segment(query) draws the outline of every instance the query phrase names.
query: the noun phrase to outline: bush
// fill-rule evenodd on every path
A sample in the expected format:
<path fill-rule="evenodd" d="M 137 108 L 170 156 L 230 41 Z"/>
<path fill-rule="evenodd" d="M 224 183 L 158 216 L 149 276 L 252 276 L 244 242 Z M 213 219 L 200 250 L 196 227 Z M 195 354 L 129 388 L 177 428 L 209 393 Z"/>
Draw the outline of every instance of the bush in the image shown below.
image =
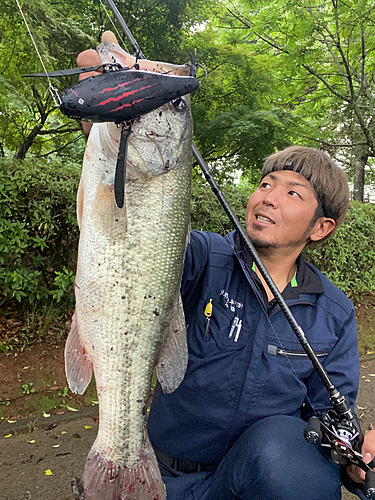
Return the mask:
<path fill-rule="evenodd" d="M 8 158 L 0 158 L 0 305 L 5 305 L 16 300 L 27 310 L 36 303 L 44 307 L 54 300 L 58 301 L 63 298 L 67 307 L 71 307 L 73 298 L 73 285 L 78 237 L 78 232 L 75 211 L 75 201 L 81 165 L 73 163 L 65 163 L 57 159 L 50 160 L 31 158 L 15 161 Z"/>
<path fill-rule="evenodd" d="M 191 224 L 193 229 L 204 231 L 212 231 L 224 235 L 233 230 L 233 227 L 228 217 L 217 198 L 212 191 L 211 188 L 201 175 L 199 171 L 194 170 L 193 175 L 191 213 Z M 227 182 L 225 180 L 220 182 L 220 187 L 230 206 L 243 226 L 245 225 L 245 218 L 247 203 L 251 194 L 255 187 L 247 184 L 234 185 L 233 181 Z"/>
<path fill-rule="evenodd" d="M 346 218 L 333 237 L 326 242 L 321 248 L 313 249 L 305 249 L 304 254 L 307 260 L 323 272 L 332 282 L 346 293 L 354 302 L 358 301 L 361 293 L 375 291 L 375 204 L 364 204 L 352 201 Z"/>

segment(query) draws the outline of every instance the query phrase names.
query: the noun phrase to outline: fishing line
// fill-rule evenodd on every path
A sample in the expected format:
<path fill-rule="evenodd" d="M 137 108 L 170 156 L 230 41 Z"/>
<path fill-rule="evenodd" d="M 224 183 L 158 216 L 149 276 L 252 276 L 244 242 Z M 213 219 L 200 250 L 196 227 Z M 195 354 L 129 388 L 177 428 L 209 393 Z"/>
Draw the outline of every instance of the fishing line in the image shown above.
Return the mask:
<path fill-rule="evenodd" d="M 205 196 L 208 201 L 217 221 L 223 235 L 227 233 L 227 230 L 225 229 L 223 224 L 218 214 L 217 209 L 214 204 L 212 199 L 213 193 L 210 191 L 205 191 Z"/>
<path fill-rule="evenodd" d="M 31 31 L 26 20 L 26 18 L 23 12 L 18 0 L 15 0 L 16 2 L 24 22 L 27 29 L 27 31 L 31 39 L 41 63 L 44 72 L 48 81 L 48 87 L 51 95 L 54 102 L 55 106 L 59 106 L 61 103 L 59 95 L 57 89 L 53 86 L 50 78 L 47 71 L 42 58 L 40 54 L 33 36 Z"/>
<path fill-rule="evenodd" d="M 109 14 L 107 9 L 102 0 L 99 0 L 100 3 L 104 10 L 104 11 L 108 18 L 118 37 L 118 40 L 120 40 L 123 46 L 128 53 L 130 53 L 123 39 L 123 35 L 120 34 L 116 26 L 113 21 L 113 20 Z"/>

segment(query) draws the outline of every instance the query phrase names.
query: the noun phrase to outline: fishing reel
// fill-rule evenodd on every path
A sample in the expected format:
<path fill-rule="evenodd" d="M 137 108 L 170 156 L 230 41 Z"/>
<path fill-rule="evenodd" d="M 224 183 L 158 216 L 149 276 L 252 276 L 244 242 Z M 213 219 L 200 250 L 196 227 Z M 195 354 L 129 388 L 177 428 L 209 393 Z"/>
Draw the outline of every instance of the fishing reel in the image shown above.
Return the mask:
<path fill-rule="evenodd" d="M 334 462 L 345 467 L 353 464 L 361 469 L 366 473 L 364 486 L 366 497 L 371 500 L 375 500 L 375 472 L 372 467 L 375 467 L 375 458 L 367 465 L 362 459 L 361 449 L 364 438 L 358 419 L 349 411 L 345 416 L 335 409 L 331 409 L 323 414 L 322 421 L 315 416 L 311 417 L 304 432 L 304 437 L 309 443 L 323 446 L 331 450 L 330 456 Z"/>

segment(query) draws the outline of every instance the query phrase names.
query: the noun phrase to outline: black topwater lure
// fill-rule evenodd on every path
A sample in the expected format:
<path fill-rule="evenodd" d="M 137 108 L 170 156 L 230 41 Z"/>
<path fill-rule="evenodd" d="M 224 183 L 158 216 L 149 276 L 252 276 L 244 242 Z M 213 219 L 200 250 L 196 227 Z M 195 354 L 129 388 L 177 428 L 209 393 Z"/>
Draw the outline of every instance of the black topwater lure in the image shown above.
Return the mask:
<path fill-rule="evenodd" d="M 68 117 L 86 120 L 92 122 L 112 122 L 119 123 L 128 122 L 156 109 L 164 104 L 196 90 L 200 84 L 196 78 L 188 76 L 177 76 L 122 68 L 82 80 L 63 92 L 61 96 L 60 109 Z"/>
<path fill-rule="evenodd" d="M 156 109 L 161 106 L 182 96 L 194 92 L 199 86 L 199 80 L 192 76 L 178 76 L 131 69 L 114 64 L 107 64 L 98 66 L 24 75 L 26 77 L 59 77 L 95 71 L 103 67 L 103 73 L 82 80 L 64 91 L 59 97 L 59 108 L 68 117 L 97 123 L 104 122 L 110 122 L 121 123 L 128 122 Z"/>

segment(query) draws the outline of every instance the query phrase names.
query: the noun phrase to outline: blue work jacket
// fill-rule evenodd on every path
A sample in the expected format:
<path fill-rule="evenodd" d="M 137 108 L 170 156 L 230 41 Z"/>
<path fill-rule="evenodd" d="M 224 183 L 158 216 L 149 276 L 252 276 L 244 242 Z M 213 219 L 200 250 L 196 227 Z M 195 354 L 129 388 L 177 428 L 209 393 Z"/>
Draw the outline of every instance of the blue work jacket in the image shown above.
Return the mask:
<path fill-rule="evenodd" d="M 164 452 L 178 458 L 209 464 L 219 462 L 245 429 L 264 417 L 275 415 L 288 415 L 308 419 L 315 410 L 318 415 L 331 407 L 327 391 L 277 304 L 271 310 L 242 258 L 242 253 L 235 250 L 234 232 L 222 238 L 219 234 L 193 231 L 187 251 L 181 290 L 186 318 L 189 355 L 187 371 L 183 383 L 171 394 L 163 394 L 158 384 L 148 422 L 148 429 L 151 442 Z M 351 301 L 312 265 L 305 263 L 322 284 L 318 293 L 301 293 L 298 298 L 285 300 L 311 345 L 318 354 L 333 383 L 346 398 L 353 409 L 358 390 L 359 366 L 355 312 Z M 208 330 L 205 309 L 210 300 L 213 307 Z M 241 320 L 241 328 L 232 327 Z"/>

